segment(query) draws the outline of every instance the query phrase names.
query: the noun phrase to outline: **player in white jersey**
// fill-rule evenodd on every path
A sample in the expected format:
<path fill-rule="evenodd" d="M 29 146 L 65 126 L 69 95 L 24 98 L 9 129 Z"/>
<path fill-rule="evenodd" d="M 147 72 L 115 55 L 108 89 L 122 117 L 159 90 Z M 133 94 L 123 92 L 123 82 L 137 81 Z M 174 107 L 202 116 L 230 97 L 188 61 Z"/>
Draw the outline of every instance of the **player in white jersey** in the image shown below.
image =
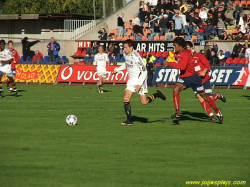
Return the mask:
<path fill-rule="evenodd" d="M 15 96 L 18 97 L 19 95 L 17 90 L 16 87 L 15 81 L 14 81 L 12 72 L 11 67 L 11 63 L 14 59 L 14 58 L 10 50 L 9 49 L 5 49 L 5 40 L 0 40 L 0 97 L 3 97 L 2 80 L 3 75 L 6 74 L 6 75 L 9 79 L 11 84 L 13 87 L 13 91 L 15 92 Z"/>
<path fill-rule="evenodd" d="M 127 116 L 127 121 L 120 123 L 124 126 L 132 126 L 133 122 L 131 114 L 131 109 L 130 100 L 133 94 L 136 92 L 139 94 L 140 100 L 143 105 L 146 105 L 150 103 L 155 100 L 156 97 L 163 99 L 161 100 L 166 100 L 166 96 L 159 90 L 154 94 L 147 96 L 145 95 L 148 93 L 147 86 L 147 71 L 146 66 L 141 57 L 137 52 L 132 49 L 134 45 L 133 41 L 129 39 L 124 42 L 124 51 L 125 63 L 118 68 L 115 69 L 112 73 L 112 74 L 116 74 L 116 73 L 125 69 L 127 69 L 128 75 L 129 75 L 129 79 L 127 83 L 123 99 L 124 101 L 124 106 L 125 112 Z"/>
<path fill-rule="evenodd" d="M 107 54 L 105 53 L 104 52 L 104 46 L 102 45 L 101 44 L 98 48 L 99 53 L 97 53 L 94 57 L 94 61 L 93 66 L 94 64 L 94 69 L 97 73 L 99 77 L 98 86 L 99 84 L 98 89 L 99 93 L 103 93 L 103 86 L 105 82 L 106 76 L 106 67 L 109 66 L 109 59 Z"/>
<path fill-rule="evenodd" d="M 248 48 L 247 50 L 246 48 L 245 55 L 245 64 L 250 64 L 250 48 Z"/>

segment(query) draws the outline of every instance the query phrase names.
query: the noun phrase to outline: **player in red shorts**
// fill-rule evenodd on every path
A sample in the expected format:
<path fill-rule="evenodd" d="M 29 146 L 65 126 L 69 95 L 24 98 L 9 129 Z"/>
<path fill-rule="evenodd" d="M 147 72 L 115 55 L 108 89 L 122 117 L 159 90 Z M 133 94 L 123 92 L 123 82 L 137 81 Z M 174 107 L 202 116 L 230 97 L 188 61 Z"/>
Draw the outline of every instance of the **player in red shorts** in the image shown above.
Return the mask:
<path fill-rule="evenodd" d="M 165 62 L 164 63 L 165 66 L 168 66 L 173 67 L 180 70 L 180 73 L 179 78 L 177 82 L 174 87 L 173 94 L 173 100 L 176 113 L 170 117 L 173 119 L 180 119 L 181 115 L 180 110 L 180 98 L 179 94 L 181 91 L 190 87 L 200 95 L 208 104 L 215 112 L 219 120 L 219 124 L 223 122 L 223 117 L 221 111 L 217 107 L 213 100 L 206 94 L 203 86 L 201 77 L 195 72 L 194 66 L 193 56 L 192 58 L 190 50 L 186 49 L 186 43 L 184 39 L 180 37 L 176 37 L 173 42 L 175 51 L 175 52 L 179 54 L 176 55 L 177 60 L 177 64 L 175 61 L 174 55 L 170 52 L 169 51 L 169 56 Z"/>
<path fill-rule="evenodd" d="M 18 53 L 13 47 L 13 42 L 14 41 L 10 40 L 8 42 L 8 49 L 11 51 L 14 58 L 14 61 L 11 62 L 11 68 L 13 76 L 14 81 L 15 81 L 16 69 L 15 64 L 19 62 L 20 61 L 20 57 Z M 10 93 L 13 89 L 13 86 L 10 86 L 10 82 L 9 77 L 7 83 L 7 88 L 10 89 Z"/>
<path fill-rule="evenodd" d="M 213 95 L 212 88 L 210 81 L 211 78 L 208 73 L 209 73 L 211 69 L 210 65 L 208 61 L 204 55 L 199 53 L 193 52 L 193 46 L 192 42 L 188 41 L 186 41 L 187 50 L 188 49 L 189 49 L 193 58 L 195 66 L 195 70 L 199 75 L 202 79 L 202 83 L 204 87 L 205 91 L 205 93 L 215 101 L 218 99 L 219 99 L 224 102 L 226 102 L 226 98 L 218 92 L 214 94 Z M 211 109 L 207 103 L 205 101 L 199 94 L 195 92 L 195 95 L 201 104 L 202 107 L 210 117 L 209 121 L 210 120 L 215 122 L 216 118 L 213 113 Z"/>

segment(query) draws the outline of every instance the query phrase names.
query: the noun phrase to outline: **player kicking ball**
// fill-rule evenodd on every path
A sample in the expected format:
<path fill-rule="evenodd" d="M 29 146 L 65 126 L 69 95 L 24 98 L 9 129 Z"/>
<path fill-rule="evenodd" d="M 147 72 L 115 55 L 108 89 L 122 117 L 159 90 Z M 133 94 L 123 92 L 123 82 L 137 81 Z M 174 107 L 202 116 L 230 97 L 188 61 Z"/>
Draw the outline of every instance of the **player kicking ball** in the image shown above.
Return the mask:
<path fill-rule="evenodd" d="M 99 53 L 97 53 L 94 57 L 94 61 L 93 66 L 94 64 L 94 69 L 97 73 L 99 77 L 98 86 L 98 91 L 99 93 L 103 93 L 103 86 L 105 82 L 106 76 L 106 67 L 109 66 L 109 59 L 107 54 L 105 53 L 104 52 L 104 47 L 103 45 L 99 45 L 98 49 Z"/>
<path fill-rule="evenodd" d="M 205 93 L 215 101 L 218 99 L 219 99 L 224 102 L 226 102 L 226 98 L 218 92 L 214 94 L 213 95 L 212 87 L 210 81 L 211 78 L 208 73 L 209 73 L 211 69 L 210 65 L 208 61 L 204 55 L 199 53 L 193 52 L 193 46 L 192 42 L 188 41 L 186 41 L 186 45 L 187 49 L 191 51 L 191 54 L 193 58 L 195 67 L 194 65 L 195 70 L 198 74 L 201 77 L 203 86 L 205 90 Z M 205 101 L 197 92 L 194 92 L 196 97 L 199 101 L 200 102 L 202 107 L 205 111 L 210 117 L 209 119 L 210 121 L 214 121 L 217 120 L 208 104 Z"/>
<path fill-rule="evenodd" d="M 3 97 L 2 81 L 1 81 L 4 74 L 9 78 L 11 85 L 13 88 L 14 93 L 15 91 L 15 96 L 18 97 L 19 97 L 18 90 L 17 92 L 15 81 L 14 81 L 12 72 L 11 67 L 11 63 L 14 59 L 14 58 L 10 50 L 9 49 L 5 49 L 5 40 L 0 40 L 0 97 Z"/>
<path fill-rule="evenodd" d="M 201 77 L 197 74 L 194 67 L 195 67 L 194 61 L 192 56 L 190 50 L 186 49 L 186 43 L 184 39 L 180 37 L 176 37 L 173 42 L 174 48 L 176 53 L 178 53 L 176 56 L 177 60 L 177 64 L 175 61 L 175 56 L 170 52 L 166 62 L 165 60 L 163 65 L 172 67 L 180 70 L 180 73 L 179 78 L 177 82 L 174 87 L 173 94 L 173 101 L 176 112 L 175 114 L 170 117 L 173 119 L 180 119 L 181 115 L 180 110 L 180 98 L 179 94 L 181 91 L 186 89 L 190 87 L 202 97 L 215 112 L 220 123 L 224 122 L 223 121 L 223 117 L 221 111 L 217 107 L 214 101 L 206 94 L 203 86 Z"/>
<path fill-rule="evenodd" d="M 154 94 L 147 96 L 145 95 L 148 93 L 147 86 L 147 70 L 144 62 L 141 57 L 137 52 L 133 50 L 134 48 L 134 43 L 133 41 L 129 39 L 124 42 L 124 53 L 125 63 L 120 66 L 113 71 L 112 74 L 116 74 L 116 73 L 125 69 L 127 69 L 128 74 L 129 78 L 127 82 L 125 91 L 123 99 L 125 112 L 127 116 L 127 120 L 126 121 L 121 123 L 121 125 L 126 126 L 131 126 L 133 125 L 133 121 L 131 113 L 131 107 L 130 100 L 133 94 L 136 92 L 139 94 L 139 99 L 140 97 L 141 104 L 146 105 L 150 103 L 156 99 L 157 98 L 161 98 L 162 100 L 166 100 L 166 96 L 159 90 Z"/>

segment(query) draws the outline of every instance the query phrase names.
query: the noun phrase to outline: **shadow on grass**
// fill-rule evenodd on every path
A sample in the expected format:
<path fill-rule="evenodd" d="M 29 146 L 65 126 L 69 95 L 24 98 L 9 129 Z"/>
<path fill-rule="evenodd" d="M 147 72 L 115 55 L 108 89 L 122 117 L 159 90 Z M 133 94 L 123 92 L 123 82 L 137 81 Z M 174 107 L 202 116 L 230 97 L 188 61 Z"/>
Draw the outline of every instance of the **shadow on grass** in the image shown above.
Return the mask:
<path fill-rule="evenodd" d="M 113 92 L 110 90 L 103 90 L 103 92 Z"/>
<path fill-rule="evenodd" d="M 240 97 L 247 97 L 245 98 L 250 99 L 250 96 L 246 95 L 244 95 Z"/>

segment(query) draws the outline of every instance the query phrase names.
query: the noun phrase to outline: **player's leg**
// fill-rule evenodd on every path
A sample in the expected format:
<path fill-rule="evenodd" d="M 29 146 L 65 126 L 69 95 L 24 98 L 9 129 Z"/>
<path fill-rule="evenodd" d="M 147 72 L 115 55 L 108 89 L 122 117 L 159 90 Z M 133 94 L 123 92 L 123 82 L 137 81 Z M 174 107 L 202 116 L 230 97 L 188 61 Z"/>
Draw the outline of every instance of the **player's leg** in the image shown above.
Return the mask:
<path fill-rule="evenodd" d="M 205 112 L 210 116 L 209 120 L 214 121 L 216 120 L 216 118 L 213 113 L 210 107 L 206 101 L 197 93 L 196 92 L 196 97 L 200 103 Z"/>
<path fill-rule="evenodd" d="M 187 87 L 182 84 L 183 83 L 177 82 L 174 87 L 173 92 L 173 102 L 176 112 L 175 114 L 170 117 L 173 119 L 180 119 L 180 97 L 179 93 Z"/>
<path fill-rule="evenodd" d="M 123 99 L 124 103 L 124 108 L 127 118 L 127 120 L 126 121 L 121 123 L 123 126 L 132 126 L 133 124 L 133 122 L 131 112 L 131 107 L 130 100 L 134 92 L 132 91 L 127 87 L 125 91 Z"/>
<path fill-rule="evenodd" d="M 148 92 L 147 84 L 147 80 L 146 78 L 141 87 L 141 88 L 138 93 L 140 98 L 141 103 L 144 105 L 146 105 L 152 102 L 157 98 L 161 98 L 162 100 L 166 100 L 166 96 L 159 90 L 155 91 L 157 92 L 151 95 L 146 96 L 146 95 Z"/>
<path fill-rule="evenodd" d="M 199 101 L 200 102 L 202 107 L 210 117 L 209 120 L 214 121 L 216 120 L 216 118 L 213 113 L 210 107 L 206 101 L 195 91 L 196 96 Z M 210 81 L 211 80 L 207 80 L 207 81 L 203 83 L 204 90 L 206 94 L 210 97 L 214 96 L 213 95 L 212 88 Z"/>
<path fill-rule="evenodd" d="M 13 68 L 12 71 L 12 75 L 14 76 L 12 76 L 15 82 L 16 70 L 16 68 Z M 11 93 L 13 89 L 13 86 L 11 84 L 9 88 L 10 90 Z M 9 80 L 9 79 L 8 78 L 8 80 Z"/>
<path fill-rule="evenodd" d="M 226 98 L 221 94 L 218 92 L 217 92 L 212 96 L 214 97 L 212 97 L 215 102 L 217 99 L 219 99 L 225 103 L 226 102 Z"/>
<path fill-rule="evenodd" d="M 15 82 L 13 78 L 12 70 L 10 65 L 6 66 L 8 65 L 5 65 L 4 70 L 6 74 L 10 81 L 10 83 L 12 87 L 14 92 L 15 92 L 15 96 L 18 97 L 19 97 L 18 90 L 17 90 Z"/>
<path fill-rule="evenodd" d="M 7 79 L 7 86 L 6 84 L 8 90 L 9 88 L 10 90 L 10 81 L 8 77 Z"/>

